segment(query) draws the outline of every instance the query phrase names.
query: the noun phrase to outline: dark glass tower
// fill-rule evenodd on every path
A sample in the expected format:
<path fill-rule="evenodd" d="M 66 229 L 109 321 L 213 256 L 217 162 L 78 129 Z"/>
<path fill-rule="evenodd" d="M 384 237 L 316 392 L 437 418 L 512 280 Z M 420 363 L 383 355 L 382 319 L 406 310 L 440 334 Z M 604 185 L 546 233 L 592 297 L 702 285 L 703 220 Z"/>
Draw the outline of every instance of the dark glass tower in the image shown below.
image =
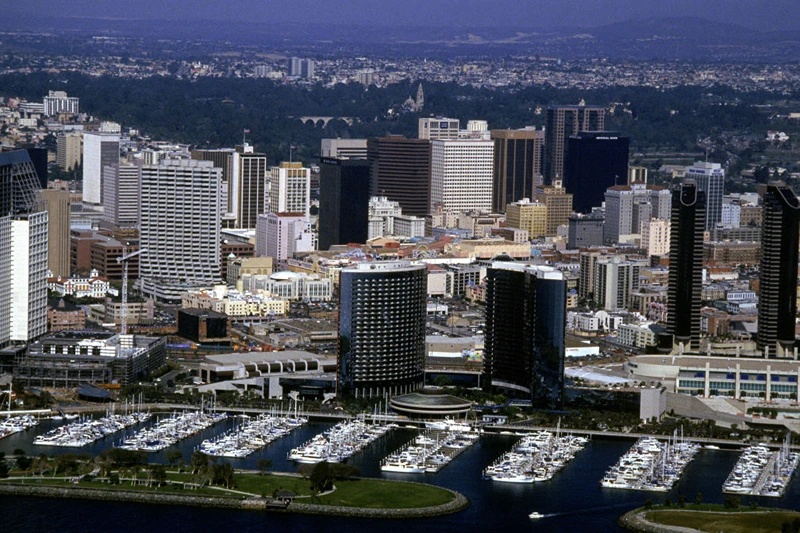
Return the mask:
<path fill-rule="evenodd" d="M 566 282 L 562 273 L 549 267 L 533 266 L 508 262 L 496 262 L 487 271 L 487 300 L 484 374 L 486 386 L 502 388 L 518 396 L 530 397 L 534 406 L 549 408 L 561 408 L 563 404 L 566 309 Z"/>
<path fill-rule="evenodd" d="M 535 188 L 537 176 L 541 179 L 541 161 L 545 132 L 534 128 L 515 130 L 491 130 L 491 137 L 494 142 L 494 156 L 492 198 L 492 213 L 504 213 L 507 205 L 525 198 L 533 199 L 535 194 Z"/>
<path fill-rule="evenodd" d="M 425 139 L 410 139 L 397 135 L 391 135 L 381 138 L 368 139 L 368 159 L 370 167 L 370 196 L 385 196 L 388 200 L 398 202 L 404 215 L 424 217 L 428 214 L 430 201 L 431 161 L 431 143 Z"/>
<path fill-rule="evenodd" d="M 343 269 L 340 276 L 339 353 L 338 373 L 340 393 L 362 398 L 409 393 L 423 386 L 423 374 L 426 322 L 427 268 L 423 265 L 415 265 L 405 262 L 373 262 Z"/>
<path fill-rule="evenodd" d="M 369 162 L 365 159 L 330 158 L 322 157 L 320 168 L 319 244 L 319 250 L 328 250 L 333 244 L 365 243 L 368 235 L 369 173 Z"/>
<path fill-rule="evenodd" d="M 705 195 L 693 180 L 688 180 L 673 189 L 671 221 L 667 333 L 673 335 L 675 344 L 683 343 L 686 349 L 699 347 L 702 279 L 703 237 L 705 226 Z"/>
<path fill-rule="evenodd" d="M 564 165 L 563 186 L 567 192 L 573 194 L 573 210 L 580 213 L 590 213 L 593 207 L 601 207 L 607 189 L 615 185 L 623 185 L 627 183 L 629 138 L 606 132 L 582 132 L 568 138 Z"/>
<path fill-rule="evenodd" d="M 797 311 L 796 296 L 798 261 L 798 240 L 800 220 L 800 201 L 790 187 L 781 182 L 772 182 L 767 187 L 763 199 L 762 222 L 762 254 L 760 270 L 760 285 L 758 311 L 758 328 L 757 341 L 760 349 L 769 348 L 771 355 L 790 356 L 782 352 L 793 348 L 795 344 L 795 319 Z"/>

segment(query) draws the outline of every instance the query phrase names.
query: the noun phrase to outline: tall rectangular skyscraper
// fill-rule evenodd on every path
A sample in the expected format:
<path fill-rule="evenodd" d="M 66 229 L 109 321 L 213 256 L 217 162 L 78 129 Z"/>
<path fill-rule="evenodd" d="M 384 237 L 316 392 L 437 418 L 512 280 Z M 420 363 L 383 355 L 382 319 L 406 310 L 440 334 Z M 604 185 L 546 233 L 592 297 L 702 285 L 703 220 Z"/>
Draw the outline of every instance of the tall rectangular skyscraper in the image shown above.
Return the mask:
<path fill-rule="evenodd" d="M 721 220 L 722 206 L 722 198 L 724 194 L 724 170 L 719 163 L 700 162 L 696 162 L 686 169 L 686 179 L 693 179 L 696 183 L 699 190 L 705 192 L 706 204 L 706 208 L 705 231 L 712 231 Z"/>
<path fill-rule="evenodd" d="M 115 227 L 120 228 L 137 228 L 139 221 L 140 199 L 139 183 L 141 163 L 137 164 L 122 164 L 115 166 L 107 166 L 103 168 L 103 201 L 104 211 L 103 218 Z"/>
<path fill-rule="evenodd" d="M 544 175 L 546 183 L 551 183 L 558 178 L 563 178 L 566 143 L 569 136 L 578 134 L 583 131 L 604 131 L 605 109 L 601 106 L 573 105 L 560 105 L 547 108 L 545 132 Z"/>
<path fill-rule="evenodd" d="M 763 199 L 762 222 L 762 253 L 760 271 L 760 284 L 758 308 L 758 330 L 757 337 L 759 349 L 768 349 L 770 354 L 780 357 L 791 357 L 795 344 L 795 329 L 797 309 L 798 251 L 800 224 L 800 201 L 791 188 L 782 182 L 771 182 L 767 187 Z"/>
<path fill-rule="evenodd" d="M 372 138 L 368 140 L 368 159 L 370 166 L 370 196 L 385 196 L 388 200 L 398 202 L 405 215 L 424 217 L 429 213 L 430 201 L 431 155 L 431 142 L 423 139 L 408 139 L 399 135 L 390 135 L 382 138 Z"/>
<path fill-rule="evenodd" d="M 166 301 L 179 301 L 181 292 L 187 287 L 212 284 L 220 280 L 220 219 L 221 209 L 220 195 L 222 171 L 210 162 L 191 160 L 168 160 L 160 161 L 157 165 L 143 165 L 141 172 L 141 195 L 140 248 L 148 250 L 140 256 L 139 279 L 144 293 Z"/>
<path fill-rule="evenodd" d="M 299 213 L 308 218 L 310 213 L 310 169 L 304 166 L 299 162 L 283 162 L 279 166 L 271 168 L 270 177 L 269 200 L 266 212 L 279 213 Z"/>
<path fill-rule="evenodd" d="M 705 193 L 698 188 L 694 180 L 688 179 L 673 189 L 670 241 L 667 332 L 673 336 L 675 345 L 683 344 L 686 349 L 693 348 L 698 350 L 700 335 L 700 314 L 702 286 L 703 234 L 705 227 Z"/>
<path fill-rule="evenodd" d="M 269 180 L 266 154 L 256 153 L 251 145 L 246 144 L 238 146 L 230 156 L 231 174 L 228 193 L 230 212 L 236 216 L 236 228 L 255 229 L 258 215 L 267 212 L 267 201 L 269 190 Z"/>
<path fill-rule="evenodd" d="M 107 166 L 118 166 L 120 161 L 120 135 L 116 133 L 84 132 L 83 159 L 83 201 L 92 204 L 99 204 L 103 203 L 102 184 L 103 168 Z"/>
<path fill-rule="evenodd" d="M 504 213 L 507 205 L 525 198 L 533 199 L 538 179 L 541 180 L 542 166 L 542 152 L 544 144 L 545 131 L 532 128 L 525 128 L 516 130 L 491 130 L 491 137 L 494 142 L 494 153 L 492 199 L 492 211 L 496 213 Z"/>
<path fill-rule="evenodd" d="M 340 159 L 322 157 L 320 167 L 319 244 L 320 250 L 328 250 L 333 244 L 362 243 L 366 242 L 368 233 L 369 176 L 369 162 L 365 159 Z"/>
<path fill-rule="evenodd" d="M 561 272 L 550 267 L 527 265 L 509 262 L 495 262 L 487 270 L 487 294 L 484 374 L 486 386 L 502 389 L 512 394 L 528 396 L 536 407 L 557 408 L 563 407 L 566 307 L 566 280 Z"/>
<path fill-rule="evenodd" d="M 431 214 L 437 210 L 465 212 L 469 211 L 490 212 L 492 196 L 492 178 L 494 142 L 490 140 L 468 139 L 464 140 L 431 140 Z"/>
<path fill-rule="evenodd" d="M 45 209 L 48 215 L 48 268 L 55 277 L 61 276 L 65 278 L 70 276 L 70 214 L 71 208 L 70 193 L 65 191 L 49 189 L 41 191 Z"/>
<path fill-rule="evenodd" d="M 627 184 L 629 138 L 610 132 L 584 132 L 570 136 L 567 140 L 564 166 L 563 185 L 567 192 L 573 194 L 573 209 L 580 213 L 590 213 L 592 208 L 601 206 L 607 188 Z"/>

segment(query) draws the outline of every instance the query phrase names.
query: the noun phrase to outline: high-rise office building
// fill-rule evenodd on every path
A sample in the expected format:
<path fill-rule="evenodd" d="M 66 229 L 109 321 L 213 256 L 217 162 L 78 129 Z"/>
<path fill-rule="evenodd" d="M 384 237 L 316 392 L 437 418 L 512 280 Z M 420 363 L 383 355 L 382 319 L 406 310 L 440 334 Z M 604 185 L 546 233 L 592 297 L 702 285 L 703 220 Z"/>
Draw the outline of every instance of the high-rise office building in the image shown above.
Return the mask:
<path fill-rule="evenodd" d="M 69 97 L 65 91 L 56 91 L 50 90 L 43 100 L 44 115 L 49 117 L 57 115 L 61 113 L 74 114 L 79 114 L 79 98 L 75 97 Z"/>
<path fill-rule="evenodd" d="M 228 189 L 228 199 L 230 212 L 236 216 L 236 227 L 244 229 L 254 229 L 258 215 L 267 212 L 267 201 L 269 185 L 266 154 L 256 153 L 251 145 L 246 143 L 236 147 L 235 151 L 230 154 L 231 176 Z"/>
<path fill-rule="evenodd" d="M 701 317 L 700 313 L 702 284 L 703 236 L 705 225 L 705 193 L 698 188 L 694 180 L 688 179 L 673 190 L 670 241 L 667 333 L 673 335 L 675 345 L 683 344 L 686 349 L 699 347 Z"/>
<path fill-rule="evenodd" d="M 103 204 L 104 208 L 103 219 L 107 221 L 115 228 L 138 228 L 140 205 L 140 195 L 139 184 L 141 163 L 137 164 L 122 164 L 115 166 L 107 166 L 103 168 Z"/>
<path fill-rule="evenodd" d="M 561 180 L 555 180 L 554 185 L 537 188 L 536 201 L 546 205 L 547 211 L 546 236 L 556 236 L 558 233 L 558 227 L 564 225 L 568 225 L 570 215 L 572 214 L 572 206 L 573 196 L 565 191 L 561 184 Z"/>
<path fill-rule="evenodd" d="M 549 267 L 528 265 L 510 262 L 495 262 L 487 269 L 486 310 L 486 326 L 484 372 L 486 386 L 503 389 L 513 394 L 528 396 L 536 407 L 559 408 L 563 405 L 566 309 L 566 280 L 561 272 Z"/>
<path fill-rule="evenodd" d="M 408 393 L 422 387 L 424 378 L 427 278 L 427 268 L 423 265 L 416 265 L 405 262 L 369 262 L 342 269 L 340 279 L 339 342 L 339 366 L 338 370 L 340 391 L 353 396 L 365 398 Z"/>
<path fill-rule="evenodd" d="M 370 167 L 370 196 L 383 196 L 400 204 L 404 214 L 423 217 L 429 213 L 431 168 L 431 142 L 423 139 L 410 139 L 397 135 L 391 135 L 381 138 L 372 138 L 368 140 L 368 160 Z"/>
<path fill-rule="evenodd" d="M 712 231 L 721 222 L 722 204 L 722 198 L 724 194 L 724 170 L 719 163 L 700 162 L 696 162 L 686 169 L 686 179 L 693 179 L 696 183 L 699 190 L 704 192 L 706 200 L 705 231 Z"/>
<path fill-rule="evenodd" d="M 143 165 L 141 171 L 140 248 L 148 250 L 140 256 L 139 270 L 140 282 L 143 292 L 160 300 L 179 301 L 181 293 L 187 287 L 212 284 L 220 279 L 220 206 L 221 170 L 208 161 L 166 159 L 155 165 Z"/>
<path fill-rule="evenodd" d="M 492 196 L 492 175 L 494 142 L 490 140 L 467 139 L 463 140 L 431 140 L 431 213 L 439 210 L 465 212 L 471 211 L 490 212 Z"/>
<path fill-rule="evenodd" d="M 600 106 L 572 105 L 549 106 L 546 113 L 544 157 L 544 176 L 546 183 L 552 183 L 555 179 L 563 177 L 566 143 L 569 136 L 585 131 L 601 132 L 605 130 L 605 109 Z"/>
<path fill-rule="evenodd" d="M 101 204 L 103 200 L 102 185 L 102 178 L 103 168 L 107 166 L 118 166 L 120 158 L 120 135 L 115 133 L 85 132 L 83 150 L 83 194 L 82 198 L 84 202 L 94 204 Z"/>
<path fill-rule="evenodd" d="M 518 201 L 506 205 L 506 227 L 522 229 L 527 231 L 530 239 L 535 239 L 545 236 L 547 231 L 547 205 L 536 202 L 531 202 L 526 197 Z"/>
<path fill-rule="evenodd" d="M 606 189 L 618 185 L 623 185 L 627 183 L 629 138 L 610 132 L 583 131 L 567 138 L 563 175 L 563 185 L 567 192 L 573 194 L 573 208 L 576 212 L 589 213 L 595 207 L 601 207 Z"/>
<path fill-rule="evenodd" d="M 507 205 L 525 198 L 533 198 L 535 193 L 535 185 L 541 185 L 542 161 L 542 153 L 545 135 L 544 131 L 533 128 L 526 128 L 515 130 L 491 130 L 491 138 L 494 142 L 493 184 L 492 191 L 492 211 L 496 213 L 504 213 Z"/>
<path fill-rule="evenodd" d="M 361 243 L 366 242 L 368 234 L 369 174 L 369 162 L 365 159 L 328 158 L 322 157 L 320 167 L 319 232 L 319 250 L 327 250 L 334 244 Z"/>
<path fill-rule="evenodd" d="M 594 284 L 593 299 L 603 309 L 613 311 L 629 308 L 631 294 L 639 288 L 639 277 L 640 267 L 645 266 L 642 262 L 630 261 L 625 261 L 619 256 L 614 255 L 602 258 L 595 262 L 594 267 L 595 271 L 593 278 Z"/>
<path fill-rule="evenodd" d="M 758 328 L 757 339 L 759 348 L 768 349 L 770 354 L 780 357 L 793 357 L 792 350 L 796 344 L 795 337 L 797 306 L 798 252 L 800 220 L 800 201 L 791 188 L 782 182 L 771 182 L 767 187 L 763 197 L 760 280 L 758 311 Z"/>
<path fill-rule="evenodd" d="M 53 276 L 66 278 L 70 276 L 70 214 L 71 208 L 70 193 L 66 191 L 49 189 L 40 191 L 48 217 L 48 268 Z"/>
<path fill-rule="evenodd" d="M 47 322 L 48 217 L 41 200 L 39 176 L 27 150 L 0 153 L 0 348 L 11 342 L 27 342 L 46 333 Z"/>
<path fill-rule="evenodd" d="M 338 138 L 334 139 L 321 139 L 321 158 L 352 159 L 367 159 L 367 139 L 345 139 Z"/>
<path fill-rule="evenodd" d="M 56 139 L 56 160 L 58 167 L 65 171 L 71 171 L 81 162 L 82 146 L 82 134 L 79 132 L 60 133 Z"/>
<path fill-rule="evenodd" d="M 458 119 L 454 119 L 438 117 L 426 117 L 419 119 L 418 134 L 419 139 L 433 140 L 440 139 L 459 139 L 460 122 Z"/>
<path fill-rule="evenodd" d="M 256 255 L 260 257 L 271 257 L 274 262 L 283 264 L 287 259 L 292 257 L 295 252 L 312 251 L 316 249 L 316 237 L 313 232 L 309 218 L 301 213 L 278 213 L 270 212 L 258 216 L 256 228 Z"/>
<path fill-rule="evenodd" d="M 290 76 L 296 76 L 306 78 L 313 78 L 315 70 L 315 63 L 313 60 L 304 58 L 292 57 L 290 61 Z"/>
<path fill-rule="evenodd" d="M 603 235 L 604 225 L 604 217 L 603 213 L 593 212 L 587 215 L 575 214 L 570 216 L 568 224 L 568 249 L 575 249 L 584 248 L 592 246 L 602 246 L 604 243 Z"/>
<path fill-rule="evenodd" d="M 310 213 L 310 169 L 305 167 L 299 162 L 283 162 L 279 166 L 271 168 L 270 175 L 269 202 L 265 212 L 282 213 L 300 213 L 307 217 Z"/>

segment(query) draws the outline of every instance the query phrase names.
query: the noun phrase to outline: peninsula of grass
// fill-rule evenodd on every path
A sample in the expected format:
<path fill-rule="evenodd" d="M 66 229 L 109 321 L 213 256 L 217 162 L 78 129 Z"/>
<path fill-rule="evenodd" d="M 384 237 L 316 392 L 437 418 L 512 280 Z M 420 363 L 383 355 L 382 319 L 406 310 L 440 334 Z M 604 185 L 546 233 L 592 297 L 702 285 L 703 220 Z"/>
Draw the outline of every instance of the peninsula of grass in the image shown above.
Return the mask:
<path fill-rule="evenodd" d="M 738 507 L 709 504 L 688 505 L 684 508 L 670 507 L 657 507 L 652 509 L 640 508 L 626 513 L 620 520 L 620 524 L 627 529 L 635 531 L 655 531 L 660 526 L 666 526 L 662 531 L 670 531 L 669 526 L 679 527 L 702 532 L 713 533 L 724 531 L 728 533 L 767 533 L 785 531 L 798 531 L 800 527 L 800 512 L 781 509 Z"/>

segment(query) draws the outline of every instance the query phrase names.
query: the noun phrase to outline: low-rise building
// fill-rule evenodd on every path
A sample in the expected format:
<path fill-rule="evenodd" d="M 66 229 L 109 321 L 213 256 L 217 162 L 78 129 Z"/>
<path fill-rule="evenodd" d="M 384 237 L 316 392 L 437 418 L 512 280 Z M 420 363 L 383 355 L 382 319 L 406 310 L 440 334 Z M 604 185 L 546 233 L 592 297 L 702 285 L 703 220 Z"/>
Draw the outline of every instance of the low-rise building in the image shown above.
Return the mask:
<path fill-rule="evenodd" d="M 54 277 L 48 278 L 48 289 L 56 292 L 62 296 L 69 295 L 78 298 L 104 298 L 109 291 L 110 285 L 107 279 L 100 276 L 96 269 L 92 269 L 88 277 L 72 277 L 68 278 Z"/>
<path fill-rule="evenodd" d="M 86 326 L 86 311 L 83 309 L 71 303 L 66 302 L 62 297 L 61 299 L 49 299 L 48 304 L 47 319 L 48 331 L 83 330 Z"/>

